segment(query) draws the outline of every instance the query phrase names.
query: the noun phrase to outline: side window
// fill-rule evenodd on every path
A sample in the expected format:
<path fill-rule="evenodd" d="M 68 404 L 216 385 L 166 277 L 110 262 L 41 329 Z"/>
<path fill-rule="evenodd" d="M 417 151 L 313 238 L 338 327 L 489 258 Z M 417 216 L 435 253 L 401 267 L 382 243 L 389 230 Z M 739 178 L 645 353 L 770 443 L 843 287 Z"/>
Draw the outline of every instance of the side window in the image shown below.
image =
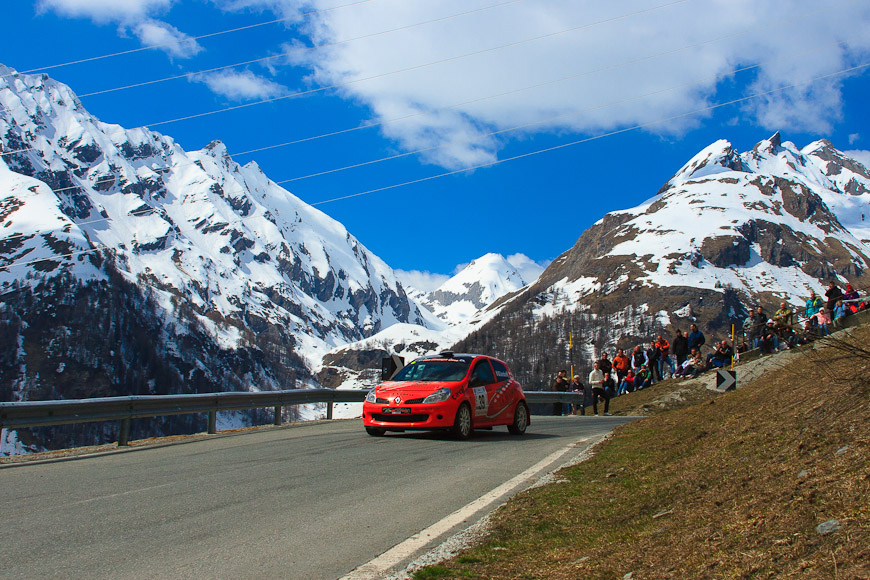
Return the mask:
<path fill-rule="evenodd" d="M 502 363 L 495 360 L 490 360 L 495 372 L 496 377 L 499 382 L 506 381 L 510 379 L 510 375 L 508 370 L 506 366 Z"/>
<path fill-rule="evenodd" d="M 496 382 L 495 377 L 490 366 L 486 360 L 482 360 L 477 363 L 472 376 L 477 379 L 480 384 L 491 384 Z"/>

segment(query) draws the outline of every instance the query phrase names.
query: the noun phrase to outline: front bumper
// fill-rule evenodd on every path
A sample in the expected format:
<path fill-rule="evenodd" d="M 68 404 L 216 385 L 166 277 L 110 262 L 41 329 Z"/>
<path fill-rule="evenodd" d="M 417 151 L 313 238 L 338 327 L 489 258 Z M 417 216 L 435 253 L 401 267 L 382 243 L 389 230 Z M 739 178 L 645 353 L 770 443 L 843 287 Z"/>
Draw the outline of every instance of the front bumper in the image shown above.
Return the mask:
<path fill-rule="evenodd" d="M 376 427 L 386 429 L 431 429 L 448 428 L 453 426 L 457 405 L 446 402 L 442 403 L 403 405 L 389 405 L 370 403 L 363 403 L 363 419 L 365 427 Z"/>

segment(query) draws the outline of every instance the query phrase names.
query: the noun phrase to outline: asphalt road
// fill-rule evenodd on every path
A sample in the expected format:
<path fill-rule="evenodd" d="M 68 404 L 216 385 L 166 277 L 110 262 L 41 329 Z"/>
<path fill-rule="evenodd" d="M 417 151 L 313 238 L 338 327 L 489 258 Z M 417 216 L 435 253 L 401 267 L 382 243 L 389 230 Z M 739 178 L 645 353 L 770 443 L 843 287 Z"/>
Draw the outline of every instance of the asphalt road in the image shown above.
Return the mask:
<path fill-rule="evenodd" d="M 510 436 L 504 428 L 477 432 L 471 440 L 463 442 L 428 433 L 403 433 L 375 439 L 364 434 L 361 421 L 341 421 L 222 436 L 180 444 L 36 464 L 0 467 L 0 578 L 240 578 L 337 579 L 562 449 L 567 451 L 554 465 L 570 459 L 576 442 L 599 435 L 630 419 L 619 417 L 534 417 L 525 436 Z"/>

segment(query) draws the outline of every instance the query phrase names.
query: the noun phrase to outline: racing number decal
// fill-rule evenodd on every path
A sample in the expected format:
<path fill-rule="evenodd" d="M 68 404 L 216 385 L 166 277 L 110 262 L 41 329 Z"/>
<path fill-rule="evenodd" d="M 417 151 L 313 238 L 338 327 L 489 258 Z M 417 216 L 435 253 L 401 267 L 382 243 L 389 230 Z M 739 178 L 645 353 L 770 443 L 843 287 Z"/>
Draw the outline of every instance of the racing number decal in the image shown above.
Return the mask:
<path fill-rule="evenodd" d="M 475 414 L 479 416 L 483 416 L 487 415 L 488 405 L 487 391 L 485 387 L 475 387 L 473 391 L 475 395 Z"/>

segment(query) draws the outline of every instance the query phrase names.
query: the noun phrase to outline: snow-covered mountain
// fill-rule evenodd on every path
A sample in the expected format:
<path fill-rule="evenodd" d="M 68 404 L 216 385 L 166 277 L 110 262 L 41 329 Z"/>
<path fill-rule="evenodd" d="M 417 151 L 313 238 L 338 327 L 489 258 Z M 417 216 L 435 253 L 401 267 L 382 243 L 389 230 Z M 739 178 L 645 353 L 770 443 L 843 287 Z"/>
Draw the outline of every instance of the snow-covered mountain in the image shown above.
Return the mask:
<path fill-rule="evenodd" d="M 253 162 L 242 166 L 231 160 L 223 144 L 216 140 L 200 151 L 186 152 L 169 137 L 146 129 L 128 129 L 99 121 L 85 110 L 70 88 L 43 75 L 22 75 L 0 65 L 0 291 L 5 297 L 6 319 L 23 321 L 7 343 L 21 345 L 11 354 L 14 373 L 2 376 L 6 400 L 38 396 L 38 384 L 55 382 L 58 367 L 68 374 L 77 366 L 102 365 L 72 348 L 53 352 L 47 345 L 52 331 L 38 339 L 32 331 L 33 315 L 14 295 L 24 292 L 41 296 L 48 280 L 64 279 L 68 285 L 104 284 L 116 277 L 135 288 L 153 310 L 163 329 L 154 339 L 167 358 L 176 357 L 172 372 L 182 375 L 198 367 L 205 389 L 288 389 L 288 372 L 303 385 L 314 383 L 310 371 L 320 365 L 322 355 L 337 345 L 360 340 L 398 322 L 427 326 L 427 316 L 407 295 L 391 268 L 365 248 L 342 225 L 275 184 Z M 228 364 L 223 375 L 202 361 L 202 352 L 182 352 L 182 338 L 192 334 L 229 358 L 243 355 L 250 365 Z M 116 373 L 108 373 L 106 384 L 124 380 Z M 238 379 L 228 384 L 225 376 L 234 374 Z"/>
<path fill-rule="evenodd" d="M 398 353 L 409 360 L 422 355 L 448 348 L 488 321 L 497 312 L 488 309 L 501 298 L 526 286 L 544 270 L 525 256 L 506 257 L 495 253 L 489 253 L 473 261 L 429 294 L 409 287 L 408 292 L 436 317 L 426 326 L 410 324 L 398 324 L 357 342 L 338 347 L 326 355 L 318 379 L 327 386 L 345 388 L 370 388 L 379 378 L 379 366 L 381 357 L 389 353 Z"/>
<path fill-rule="evenodd" d="M 568 363 L 565 344 L 571 331 L 578 347 L 572 355 L 588 361 L 606 347 L 629 346 L 695 322 L 712 337 L 725 338 L 734 322 L 739 324 L 747 308 L 760 304 L 772 312 L 782 300 L 801 307 L 810 291 L 823 292 L 829 280 L 865 288 L 870 258 L 867 223 L 870 218 L 870 174 L 865 166 L 834 148 L 830 142 L 820 140 L 800 149 L 777 134 L 740 155 L 727 141 L 718 141 L 697 154 L 668 181 L 655 196 L 635 208 L 609 213 L 582 234 L 573 248 L 558 257 L 530 287 L 501 300 L 499 313 L 455 348 L 472 351 L 495 342 L 496 352 L 519 367 L 526 381 L 537 381 Z"/>
<path fill-rule="evenodd" d="M 504 295 L 517 290 L 531 283 L 543 271 L 543 267 L 533 268 L 526 267 L 523 272 L 502 255 L 494 253 L 489 253 L 473 261 L 458 273 L 422 299 L 422 303 L 437 316 L 449 324 L 458 324 L 472 317 L 479 311 L 485 308 Z"/>

